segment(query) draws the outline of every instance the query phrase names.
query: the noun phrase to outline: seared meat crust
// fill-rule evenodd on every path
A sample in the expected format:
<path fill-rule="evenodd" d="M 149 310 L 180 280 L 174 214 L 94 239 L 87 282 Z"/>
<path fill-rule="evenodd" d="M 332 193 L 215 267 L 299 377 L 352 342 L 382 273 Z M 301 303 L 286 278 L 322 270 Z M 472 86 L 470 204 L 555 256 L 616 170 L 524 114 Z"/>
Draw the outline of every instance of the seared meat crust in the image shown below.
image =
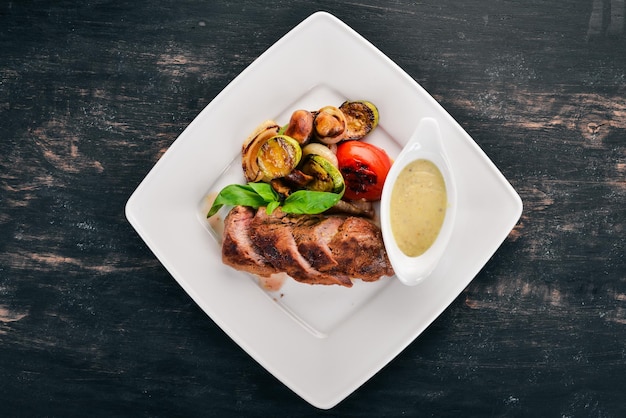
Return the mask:
<path fill-rule="evenodd" d="M 264 207 L 256 211 L 245 206 L 236 206 L 230 211 L 225 220 L 222 248 L 222 258 L 224 263 L 234 268 L 264 277 L 277 273 L 284 272 L 296 280 L 304 283 L 330 285 L 352 286 L 352 279 L 361 279 L 365 281 L 374 281 L 393 274 L 383 243 L 380 229 L 370 221 L 361 217 L 337 215 L 288 215 L 278 209 L 268 216 Z"/>

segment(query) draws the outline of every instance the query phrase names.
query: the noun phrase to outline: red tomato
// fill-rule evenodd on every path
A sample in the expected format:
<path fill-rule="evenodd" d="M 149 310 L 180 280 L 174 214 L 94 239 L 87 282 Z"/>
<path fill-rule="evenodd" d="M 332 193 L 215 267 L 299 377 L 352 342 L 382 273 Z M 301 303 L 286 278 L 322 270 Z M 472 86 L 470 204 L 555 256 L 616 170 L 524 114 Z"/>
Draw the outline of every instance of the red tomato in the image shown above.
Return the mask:
<path fill-rule="evenodd" d="M 337 156 L 339 169 L 343 176 L 346 187 L 344 198 L 351 200 L 364 199 L 370 201 L 380 200 L 384 183 L 392 163 L 390 159 L 384 150 L 371 144 L 354 140 L 341 142 L 337 148 Z"/>

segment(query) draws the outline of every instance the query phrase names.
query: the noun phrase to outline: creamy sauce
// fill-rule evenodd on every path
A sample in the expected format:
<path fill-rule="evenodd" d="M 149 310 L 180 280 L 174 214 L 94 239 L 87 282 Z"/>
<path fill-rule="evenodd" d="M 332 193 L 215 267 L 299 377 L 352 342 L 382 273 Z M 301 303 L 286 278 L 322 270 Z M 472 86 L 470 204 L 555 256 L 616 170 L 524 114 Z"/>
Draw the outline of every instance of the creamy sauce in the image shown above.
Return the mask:
<path fill-rule="evenodd" d="M 414 257 L 421 255 L 433 244 L 439 233 L 445 216 L 447 205 L 447 197 L 445 183 L 441 173 L 434 163 L 420 158 L 408 164 L 400 173 L 393 187 L 390 204 L 390 219 L 393 235 L 399 247 L 407 256 Z"/>

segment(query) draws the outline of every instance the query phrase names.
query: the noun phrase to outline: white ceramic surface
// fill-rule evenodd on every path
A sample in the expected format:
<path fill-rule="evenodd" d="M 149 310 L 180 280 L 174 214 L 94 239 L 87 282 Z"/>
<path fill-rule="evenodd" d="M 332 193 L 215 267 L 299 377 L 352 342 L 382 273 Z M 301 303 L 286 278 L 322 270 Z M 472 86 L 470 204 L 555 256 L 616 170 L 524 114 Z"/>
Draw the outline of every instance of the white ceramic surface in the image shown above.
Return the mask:
<path fill-rule="evenodd" d="M 521 215 L 522 203 L 517 193 L 477 145 L 431 96 L 386 56 L 342 22 L 328 13 L 318 12 L 309 17 L 273 45 L 236 78 L 190 124 L 146 176 L 126 204 L 126 216 L 133 227 L 185 291 L 246 352 L 292 390 L 317 408 L 332 408 L 381 369 L 420 334 L 458 296 L 500 246 Z M 458 187 L 457 217 L 447 249 L 429 279 L 414 287 L 406 287 L 392 277 L 373 283 L 358 283 L 352 288 L 304 286 L 289 279 L 278 291 L 268 291 L 251 276 L 222 265 L 219 224 L 209 225 L 205 218 L 208 196 L 230 183 L 243 182 L 239 160 L 241 143 L 262 120 L 272 118 L 284 124 L 296 108 L 316 109 L 327 104 L 339 105 L 344 99 L 367 99 L 378 105 L 381 123 L 368 140 L 382 147 L 395 158 L 423 117 L 432 117 L 438 121 Z M 297 69 L 283 63 L 298 62 Z"/>

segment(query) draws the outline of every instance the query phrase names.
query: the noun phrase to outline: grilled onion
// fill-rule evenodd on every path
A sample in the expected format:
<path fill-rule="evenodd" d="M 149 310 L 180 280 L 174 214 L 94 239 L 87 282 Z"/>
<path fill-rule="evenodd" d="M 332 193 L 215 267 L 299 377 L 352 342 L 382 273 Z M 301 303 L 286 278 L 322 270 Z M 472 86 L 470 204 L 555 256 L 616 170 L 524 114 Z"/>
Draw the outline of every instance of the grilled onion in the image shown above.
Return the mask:
<path fill-rule="evenodd" d="M 338 161 L 336 156 L 334 152 L 327 146 L 323 144 L 319 143 L 310 143 L 303 147 L 302 152 L 303 158 L 309 155 L 318 155 L 324 158 L 330 162 L 334 166 L 338 168 Z"/>
<path fill-rule="evenodd" d="M 257 127 L 254 131 L 244 142 L 242 146 L 242 166 L 245 178 L 249 182 L 253 182 L 260 181 L 263 177 L 263 175 L 257 161 L 259 150 L 264 143 L 271 138 L 277 135 L 280 128 L 273 120 L 267 120 Z"/>

